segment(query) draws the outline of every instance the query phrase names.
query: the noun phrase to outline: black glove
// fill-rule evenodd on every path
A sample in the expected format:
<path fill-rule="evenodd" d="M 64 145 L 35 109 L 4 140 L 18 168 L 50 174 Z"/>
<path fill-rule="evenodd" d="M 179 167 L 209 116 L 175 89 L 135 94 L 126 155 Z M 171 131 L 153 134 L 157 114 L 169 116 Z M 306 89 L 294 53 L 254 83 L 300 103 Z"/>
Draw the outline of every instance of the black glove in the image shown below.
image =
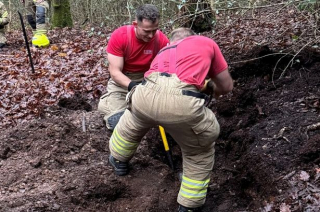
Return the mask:
<path fill-rule="evenodd" d="M 138 82 L 132 81 L 131 81 L 128 86 L 128 91 L 130 92 L 132 88 L 139 84 Z"/>
<path fill-rule="evenodd" d="M 205 93 L 205 94 L 209 95 L 214 93 L 214 84 L 212 80 L 211 79 L 207 79 L 205 82 L 204 86 L 203 87 L 200 91 L 201 93 Z"/>

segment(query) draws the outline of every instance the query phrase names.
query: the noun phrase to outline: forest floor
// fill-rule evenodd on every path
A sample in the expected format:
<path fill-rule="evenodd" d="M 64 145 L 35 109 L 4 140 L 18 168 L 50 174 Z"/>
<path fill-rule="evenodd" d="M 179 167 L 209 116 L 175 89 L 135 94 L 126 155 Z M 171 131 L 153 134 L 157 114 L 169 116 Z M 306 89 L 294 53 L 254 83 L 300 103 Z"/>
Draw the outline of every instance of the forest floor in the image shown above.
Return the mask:
<path fill-rule="evenodd" d="M 151 129 L 143 139 L 134 157 L 130 162 L 130 175 L 117 177 L 108 163 L 108 141 L 110 137 L 97 110 L 98 98 L 104 90 L 108 77 L 104 51 L 110 31 L 65 29 L 49 32 L 53 44 L 47 49 L 32 49 L 36 72 L 32 73 L 26 58 L 22 37 L 18 32 L 10 32 L 8 39 L 8 47 L 2 50 L 0 56 L 1 67 L 0 80 L 0 118 L 1 122 L 0 149 L 0 212 L 37 211 L 110 211 L 114 212 L 133 211 L 148 211 L 153 212 L 176 211 L 177 207 L 176 199 L 180 184 L 177 174 L 181 169 L 181 156 L 179 148 L 174 142 L 170 141 L 176 170 L 172 171 L 168 165 L 162 143 L 157 129 Z M 293 46 L 286 37 L 276 25 L 271 18 L 267 24 L 261 20 L 255 24 L 240 19 L 221 31 L 219 35 L 212 35 L 221 47 L 230 65 L 230 70 L 235 83 L 234 91 L 218 100 L 213 100 L 209 105 L 216 115 L 221 127 L 221 133 L 216 143 L 216 156 L 206 203 L 202 211 L 236 212 L 275 211 L 287 212 L 294 211 L 319 211 L 320 205 L 320 58 L 317 48 L 310 46 L 302 49 L 295 57 L 290 53 L 284 53 L 283 49 Z M 289 21 L 297 15 L 288 12 L 276 21 L 290 23 L 289 29 L 296 30 L 303 22 Z M 266 38 L 266 28 L 277 35 L 268 35 L 270 39 L 275 39 L 279 33 L 283 39 L 276 42 L 267 41 L 256 44 L 257 37 Z M 252 39 L 245 39 L 244 33 L 253 33 Z M 292 60 L 296 61 L 288 66 Z"/>

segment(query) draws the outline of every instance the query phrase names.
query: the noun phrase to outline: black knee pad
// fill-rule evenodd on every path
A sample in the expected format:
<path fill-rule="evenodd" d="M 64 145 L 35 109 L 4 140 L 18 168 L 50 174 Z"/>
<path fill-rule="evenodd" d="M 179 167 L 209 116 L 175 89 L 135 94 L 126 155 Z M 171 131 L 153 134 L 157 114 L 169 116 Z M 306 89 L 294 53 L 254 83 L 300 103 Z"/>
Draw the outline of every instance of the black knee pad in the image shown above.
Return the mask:
<path fill-rule="evenodd" d="M 45 8 L 41 6 L 37 6 L 36 9 L 36 23 L 39 24 L 44 24 L 45 22 L 45 14 L 46 10 Z"/>
<path fill-rule="evenodd" d="M 32 15 L 27 15 L 26 18 L 27 16 L 27 20 L 30 25 L 32 28 L 33 29 L 35 30 L 36 28 L 36 23 Z"/>
<path fill-rule="evenodd" d="M 108 125 L 110 126 L 109 130 L 114 130 L 115 127 L 119 121 L 120 117 L 123 115 L 124 111 L 120 111 L 122 112 L 119 112 L 113 115 L 108 118 Z"/>

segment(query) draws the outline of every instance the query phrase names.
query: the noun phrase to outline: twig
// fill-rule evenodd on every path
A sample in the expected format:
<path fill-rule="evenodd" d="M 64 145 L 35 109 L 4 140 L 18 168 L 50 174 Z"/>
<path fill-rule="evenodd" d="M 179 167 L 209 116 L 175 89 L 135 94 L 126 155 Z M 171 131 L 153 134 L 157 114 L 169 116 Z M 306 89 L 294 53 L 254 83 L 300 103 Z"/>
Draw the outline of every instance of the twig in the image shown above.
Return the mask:
<path fill-rule="evenodd" d="M 296 2 L 300 2 L 302 0 L 296 0 L 294 1 L 288 2 L 284 2 L 280 3 L 267 5 L 259 6 L 255 6 L 254 10 L 255 9 L 260 9 L 264 8 L 273 7 L 281 5 L 285 5 L 284 7 L 288 5 Z M 249 10 L 254 8 L 250 7 L 234 7 L 232 8 L 223 9 L 219 9 L 217 10 L 221 11 L 236 10 L 247 9 Z"/>
<path fill-rule="evenodd" d="M 320 39 L 318 38 L 319 39 L 309 41 L 307 44 L 306 44 L 301 48 L 300 49 L 293 57 L 289 62 L 286 67 L 281 74 L 279 78 L 280 79 L 283 77 L 287 69 L 292 62 L 293 64 L 293 61 L 298 54 L 307 46 L 311 43 L 314 42 L 316 42 Z"/>
<path fill-rule="evenodd" d="M 306 127 L 306 132 L 305 132 L 307 139 L 309 139 L 308 132 L 309 131 L 320 129 L 320 122 L 313 124 Z"/>
<path fill-rule="evenodd" d="M 82 129 L 85 134 L 86 132 L 86 123 L 85 114 L 83 111 L 82 122 Z"/>
<path fill-rule="evenodd" d="M 190 27 L 191 29 L 197 16 L 197 14 L 196 14 L 199 8 L 199 6 L 200 0 L 198 0 L 196 4 L 196 7 L 193 19 L 192 18 L 192 22 Z"/>
<path fill-rule="evenodd" d="M 289 143 L 291 143 L 289 139 L 284 136 L 283 135 L 286 130 L 290 130 L 290 128 L 288 127 L 284 127 L 277 133 L 279 134 L 275 135 L 271 138 L 261 138 L 261 140 L 265 140 L 269 141 L 274 140 L 283 139 Z"/>
<path fill-rule="evenodd" d="M 291 178 L 296 172 L 295 170 L 291 172 L 283 177 L 282 179 L 286 180 Z"/>
<path fill-rule="evenodd" d="M 277 62 L 273 70 L 272 74 L 272 78 L 270 79 L 272 79 L 272 83 L 274 87 L 276 87 L 274 83 L 274 77 L 275 71 L 277 67 L 279 62 L 285 57 L 287 56 L 287 54 L 283 56 L 277 61 Z"/>
<path fill-rule="evenodd" d="M 320 122 L 307 126 L 307 131 L 319 129 L 320 127 Z"/>
<path fill-rule="evenodd" d="M 1 57 L 14 57 L 16 55 L 7 55 L 1 54 Z"/>
<path fill-rule="evenodd" d="M 269 54 L 259 57 L 247 60 L 240 61 L 234 62 L 230 62 L 229 64 L 245 63 L 248 62 L 253 61 L 264 58 L 265 57 L 271 56 L 274 55 L 286 55 L 284 56 L 289 55 L 290 55 L 294 56 L 292 54 L 288 53 L 271 53 L 273 54 Z"/>

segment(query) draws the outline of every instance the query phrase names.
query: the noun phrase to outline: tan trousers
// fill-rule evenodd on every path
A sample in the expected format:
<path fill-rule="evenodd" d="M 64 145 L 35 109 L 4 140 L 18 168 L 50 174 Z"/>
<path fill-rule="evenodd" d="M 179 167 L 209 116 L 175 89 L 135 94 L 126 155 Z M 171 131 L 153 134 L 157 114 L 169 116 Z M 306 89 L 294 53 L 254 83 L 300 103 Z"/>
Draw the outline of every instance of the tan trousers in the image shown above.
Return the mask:
<path fill-rule="evenodd" d="M 127 88 L 123 88 L 110 78 L 107 85 L 107 90 L 106 94 L 102 95 L 100 98 L 98 106 L 98 111 L 103 115 L 105 122 L 106 120 L 106 125 L 108 129 L 114 128 L 110 126 L 109 122 L 109 118 L 114 115 L 121 112 L 124 112 L 126 108 L 126 96 L 128 93 Z M 126 76 L 132 80 L 138 82 L 142 82 L 144 73 L 140 72 L 138 73 L 125 73 Z"/>
<path fill-rule="evenodd" d="M 183 160 L 183 175 L 177 202 L 186 207 L 194 208 L 202 206 L 205 202 L 208 184 L 210 179 L 210 171 L 212 170 L 214 162 L 214 145 L 220 131 L 219 125 L 213 112 L 204 106 L 204 99 L 188 96 L 182 94 L 182 89 L 197 92 L 195 87 L 182 82 L 174 75 L 170 77 L 162 76 L 158 73 L 154 73 L 145 79 L 146 85 L 138 85 L 135 90 L 131 91 L 127 100 L 128 108 L 122 116 L 111 137 L 109 143 L 110 152 L 112 156 L 121 161 L 125 162 L 130 160 L 136 150 L 141 139 L 150 128 L 161 124 L 165 129 L 174 139 L 178 143 L 181 148 Z"/>

